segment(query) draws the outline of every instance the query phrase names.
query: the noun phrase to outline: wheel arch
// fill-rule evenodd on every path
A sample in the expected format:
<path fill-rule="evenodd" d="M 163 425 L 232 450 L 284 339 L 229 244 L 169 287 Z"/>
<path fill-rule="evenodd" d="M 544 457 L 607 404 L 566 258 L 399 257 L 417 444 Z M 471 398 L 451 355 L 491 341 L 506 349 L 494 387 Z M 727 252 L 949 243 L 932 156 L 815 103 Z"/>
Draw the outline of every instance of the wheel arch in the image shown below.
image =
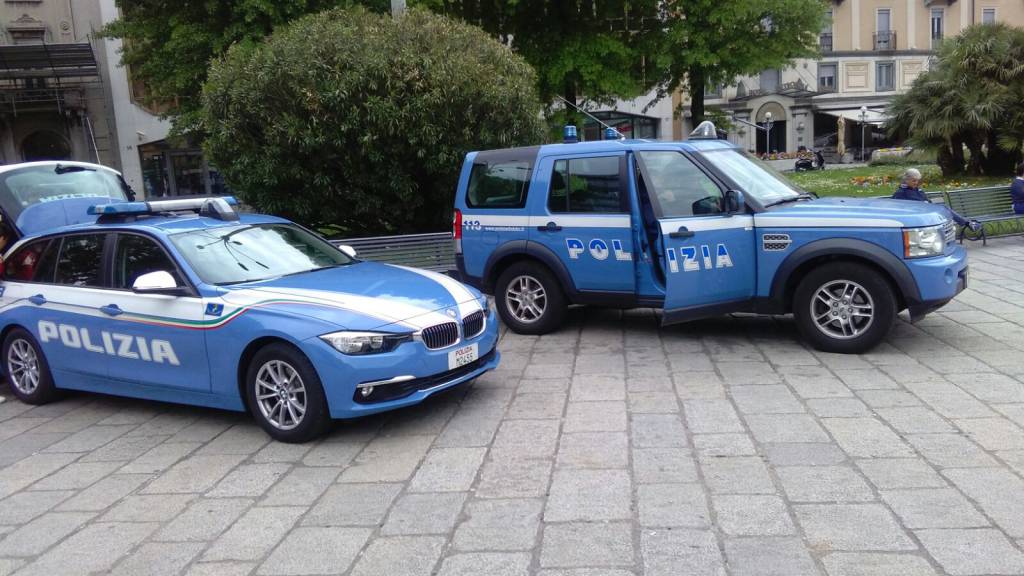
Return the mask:
<path fill-rule="evenodd" d="M 539 263 L 547 268 L 557 279 L 564 294 L 571 299 L 577 292 L 571 275 L 566 267 L 554 252 L 546 246 L 535 242 L 521 240 L 504 244 L 492 253 L 485 266 L 484 275 L 484 285 L 485 291 L 493 294 L 496 282 L 500 275 L 513 264 L 526 261 L 531 261 Z"/>
<path fill-rule="evenodd" d="M 31 330 L 24 326 L 15 322 L 6 324 L 0 331 L 0 347 L 11 332 L 16 329 L 23 329 L 33 336 Z M 0 376 L 6 375 L 6 362 L 0 360 Z"/>
<path fill-rule="evenodd" d="M 279 343 L 284 344 L 293 348 L 304 355 L 304 352 L 292 342 L 285 338 L 278 336 L 270 335 L 266 335 L 255 339 L 248 343 L 240 355 L 237 367 L 237 390 L 243 405 L 246 409 L 250 409 L 248 398 L 245 388 L 248 368 L 256 354 L 262 349 L 269 345 Z"/>

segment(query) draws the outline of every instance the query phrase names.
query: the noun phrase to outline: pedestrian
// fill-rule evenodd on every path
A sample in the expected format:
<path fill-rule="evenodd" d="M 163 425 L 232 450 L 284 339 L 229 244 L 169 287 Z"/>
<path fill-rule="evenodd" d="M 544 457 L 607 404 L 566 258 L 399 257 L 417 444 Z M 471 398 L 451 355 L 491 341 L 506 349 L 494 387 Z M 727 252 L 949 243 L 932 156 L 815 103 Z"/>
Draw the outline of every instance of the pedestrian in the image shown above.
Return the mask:
<path fill-rule="evenodd" d="M 903 174 L 901 178 L 901 182 L 891 199 L 903 200 L 931 202 L 925 193 L 920 187 L 920 183 L 922 175 L 920 171 L 914 168 L 909 168 Z M 967 227 L 976 232 L 981 230 L 981 225 L 978 221 L 971 219 L 966 219 L 948 207 L 949 206 L 941 205 L 958 226 Z"/>
<path fill-rule="evenodd" d="M 1015 214 L 1024 214 L 1024 160 L 1016 166 L 1016 176 L 1011 185 L 1010 191 L 1012 199 L 1012 206 Z"/>

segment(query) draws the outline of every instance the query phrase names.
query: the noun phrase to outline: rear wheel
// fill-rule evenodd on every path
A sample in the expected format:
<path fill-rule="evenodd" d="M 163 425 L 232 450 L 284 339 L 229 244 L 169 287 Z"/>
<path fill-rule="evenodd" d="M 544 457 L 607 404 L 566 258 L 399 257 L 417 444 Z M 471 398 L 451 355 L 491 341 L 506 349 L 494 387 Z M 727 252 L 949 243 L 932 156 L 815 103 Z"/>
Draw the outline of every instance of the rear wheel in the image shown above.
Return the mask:
<path fill-rule="evenodd" d="M 799 284 L 794 295 L 793 310 L 797 325 L 803 337 L 819 350 L 840 353 L 861 353 L 873 348 L 885 338 L 891 329 L 897 313 L 896 298 L 888 281 L 878 272 L 861 264 L 851 263 L 830 263 L 811 271 Z"/>
<path fill-rule="evenodd" d="M 249 409 L 259 425 L 275 440 L 290 443 L 301 443 L 314 439 L 326 430 L 331 421 L 326 400 L 320 380 L 313 366 L 306 356 L 291 346 L 283 343 L 275 343 L 262 348 L 254 357 L 247 370 L 246 389 Z"/>
<path fill-rule="evenodd" d="M 46 360 L 34 337 L 24 328 L 14 328 L 5 338 L 2 347 L 5 377 L 10 389 L 18 399 L 27 404 L 39 405 L 48 403 L 58 397 L 58 391 L 55 386 Z"/>
<path fill-rule="evenodd" d="M 559 328 L 563 322 L 567 306 L 565 297 L 557 281 L 548 269 L 542 265 L 529 262 L 521 262 L 512 265 L 499 276 L 495 288 L 496 307 L 503 321 L 513 331 L 523 334 L 543 334 L 551 332 Z"/>

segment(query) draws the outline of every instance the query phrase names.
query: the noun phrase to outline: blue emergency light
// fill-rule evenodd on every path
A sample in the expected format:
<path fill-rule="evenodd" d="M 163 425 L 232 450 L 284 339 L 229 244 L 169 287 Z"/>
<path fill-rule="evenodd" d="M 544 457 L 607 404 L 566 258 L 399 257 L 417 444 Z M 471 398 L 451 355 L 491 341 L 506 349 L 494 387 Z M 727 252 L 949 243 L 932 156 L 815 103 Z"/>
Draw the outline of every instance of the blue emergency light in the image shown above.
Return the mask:
<path fill-rule="evenodd" d="M 565 125 L 563 133 L 563 143 L 570 144 L 574 144 L 579 142 L 578 138 L 577 127 L 574 125 Z"/>
<path fill-rule="evenodd" d="M 212 207 L 214 214 L 223 215 L 227 212 L 234 212 L 229 207 L 238 205 L 237 199 L 233 196 L 215 197 L 177 198 L 172 199 L 148 201 L 124 202 L 96 205 L 88 207 L 87 214 L 101 216 L 118 216 L 141 215 L 181 211 L 210 212 Z"/>
<path fill-rule="evenodd" d="M 621 135 L 619 133 L 616 129 L 611 127 L 607 127 L 604 132 L 604 138 L 607 140 L 616 140 L 620 139 Z"/>

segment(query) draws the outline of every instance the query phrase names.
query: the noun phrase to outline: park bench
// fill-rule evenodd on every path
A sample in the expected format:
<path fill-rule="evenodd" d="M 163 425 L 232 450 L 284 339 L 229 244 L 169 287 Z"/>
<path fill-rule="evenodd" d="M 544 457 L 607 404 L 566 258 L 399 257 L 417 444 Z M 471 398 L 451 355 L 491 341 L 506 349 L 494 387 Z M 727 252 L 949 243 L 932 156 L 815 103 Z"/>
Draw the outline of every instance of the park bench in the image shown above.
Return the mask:
<path fill-rule="evenodd" d="M 334 245 L 349 245 L 357 251 L 358 257 L 362 259 L 425 269 L 446 274 L 450 274 L 456 269 L 453 238 L 451 232 L 434 233 L 331 240 Z"/>
<path fill-rule="evenodd" d="M 977 234 L 965 227 L 961 229 L 958 237 L 961 243 L 965 237 L 970 240 L 982 240 L 983 244 L 987 244 L 987 238 L 992 236 L 1024 234 L 1024 216 L 1013 213 L 1011 195 L 1008 187 L 998 187 L 952 190 L 945 192 L 945 200 L 948 207 L 965 218 L 977 220 L 983 226 Z"/>

